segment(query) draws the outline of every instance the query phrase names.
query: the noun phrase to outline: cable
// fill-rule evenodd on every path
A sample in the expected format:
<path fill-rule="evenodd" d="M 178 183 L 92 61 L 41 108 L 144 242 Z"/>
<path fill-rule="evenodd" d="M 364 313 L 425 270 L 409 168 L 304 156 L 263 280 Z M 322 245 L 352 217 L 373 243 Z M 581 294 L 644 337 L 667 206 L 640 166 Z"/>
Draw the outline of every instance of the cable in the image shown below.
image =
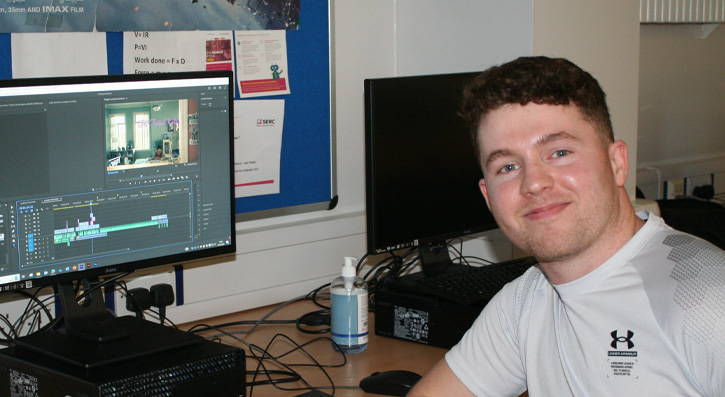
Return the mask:
<path fill-rule="evenodd" d="M 113 284 L 117 282 L 116 281 L 129 275 L 132 272 L 123 272 L 99 282 L 89 282 L 89 288 L 75 298 L 78 302 L 83 299 L 90 294 L 96 290 L 104 287 L 109 284 Z M 76 283 L 76 289 L 80 288 L 80 282 Z"/>
<path fill-rule="evenodd" d="M 111 277 L 100 282 L 88 283 L 89 288 L 79 295 L 78 294 L 75 299 L 77 303 L 93 292 L 109 284 L 115 283 L 118 280 L 132 273 L 130 272 L 123 272 Z M 47 332 L 56 328 L 63 319 L 63 314 L 61 313 L 45 326 L 36 332 Z M 76 295 L 80 290 L 81 282 L 79 281 L 75 285 Z M 54 296 L 58 295 L 56 290 Z"/>
<path fill-rule="evenodd" d="M 42 329 L 40 326 L 41 320 L 39 310 L 42 310 L 46 315 L 49 322 L 53 322 L 53 317 L 47 307 L 47 302 L 55 298 L 54 294 L 41 301 L 37 296 L 43 288 L 38 288 L 33 295 L 23 290 L 13 291 L 18 294 L 28 298 L 28 302 L 24 310 L 12 326 L 14 330 L 15 337 L 18 337 L 26 324 L 26 320 L 32 316 L 32 320 L 29 326 L 27 334 L 33 333 L 33 330 L 37 325 L 38 329 L 36 332 Z M 40 309 L 35 309 L 36 305 L 40 307 Z"/>
<path fill-rule="evenodd" d="M 411 249 L 401 256 L 395 254 L 391 252 L 391 256 L 385 258 L 370 268 L 363 278 L 368 284 L 370 290 L 374 292 L 376 285 L 381 283 L 389 277 L 399 275 L 410 266 L 405 266 L 405 258 L 415 250 Z"/>
<path fill-rule="evenodd" d="M 259 323 L 259 325 L 291 325 L 296 323 L 296 320 L 266 320 L 262 321 L 258 320 L 240 320 L 242 321 L 237 321 L 220 324 L 212 326 L 207 324 L 197 324 L 185 332 L 192 333 L 199 333 L 211 330 L 218 328 L 224 328 L 236 326 L 247 325 L 254 325 Z"/>
<path fill-rule="evenodd" d="M 229 332 L 223 330 L 216 327 L 210 327 L 223 333 L 223 335 L 219 334 L 214 335 L 209 337 L 217 337 L 225 335 L 241 334 L 244 335 L 248 334 L 252 332 L 259 326 L 265 323 L 269 317 L 278 311 L 292 303 L 305 299 L 306 296 L 301 296 L 289 300 L 277 306 L 265 315 L 259 320 L 253 323 L 252 327 L 250 329 L 246 330 L 231 331 Z M 202 332 L 197 330 L 196 330 L 193 332 Z"/>
<path fill-rule="evenodd" d="M 320 334 L 330 332 L 330 327 L 331 322 L 329 309 L 325 309 L 307 313 L 301 316 L 297 319 L 295 324 L 297 329 L 301 332 L 311 334 Z M 316 326 L 327 326 L 326 328 L 313 330 L 302 328 L 302 325 L 315 327 Z"/>
<path fill-rule="evenodd" d="M 474 259 L 481 262 L 486 265 L 492 264 L 495 262 L 480 257 L 470 256 L 464 256 L 462 252 L 463 248 L 462 243 L 460 251 L 454 245 L 450 244 L 449 246 L 452 250 L 456 252 L 457 256 L 451 260 L 454 262 L 459 261 L 463 262 L 467 266 L 472 267 L 472 265 L 469 261 L 469 259 Z"/>
<path fill-rule="evenodd" d="M 330 308 L 329 306 L 325 306 L 317 302 L 317 296 L 321 290 L 322 290 L 330 286 L 331 283 L 327 283 L 323 285 L 308 293 L 305 299 L 310 300 L 317 306 L 323 308 L 321 309 L 325 309 L 329 310 Z M 329 300 L 329 294 L 325 295 L 323 296 L 326 296 Z"/>
<path fill-rule="evenodd" d="M 329 311 L 325 309 L 308 313 L 295 320 L 266 320 L 272 315 L 287 305 L 302 299 L 313 299 L 326 285 L 303 296 L 292 299 L 277 306 L 267 313 L 262 319 L 255 321 L 248 321 L 232 322 L 216 326 L 204 324 L 198 324 L 187 332 L 198 333 L 211 330 L 217 331 L 217 335 L 207 336 L 206 339 L 218 338 L 224 336 L 232 338 L 248 347 L 251 357 L 258 362 L 256 370 L 249 373 L 254 375 L 252 380 L 248 384 L 250 388 L 250 397 L 254 386 L 270 384 L 281 390 L 286 390 L 290 391 L 299 390 L 332 389 L 334 394 L 335 386 L 331 378 L 323 368 L 344 366 L 347 362 L 344 352 L 339 351 L 342 357 L 342 362 L 334 364 L 321 364 L 304 348 L 309 345 L 321 341 L 327 341 L 331 347 L 334 343 L 329 337 L 319 337 L 300 345 L 288 337 L 282 334 L 275 335 L 264 349 L 258 346 L 251 344 L 236 336 L 236 334 L 248 334 L 260 325 L 265 324 L 279 323 L 314 326 L 318 325 L 325 325 L 329 318 Z M 292 368 L 298 366 L 311 366 L 320 368 L 330 382 L 330 386 L 318 387 L 312 386 L 298 373 Z M 276 356 L 272 355 L 269 351 L 274 342 L 280 338 L 285 339 L 295 347 Z M 284 363 L 281 359 L 298 351 L 312 363 Z M 228 331 L 222 328 L 240 324 L 253 325 L 252 329 L 241 331 Z M 297 381 L 303 382 L 304 388 L 287 388 L 279 385 Z M 283 371 L 269 369 L 264 361 L 270 361 L 282 367 Z M 313 331 L 301 328 L 301 332 L 315 333 L 329 332 L 329 329 Z M 267 379 L 257 380 L 258 375 L 263 375 Z M 274 377 L 273 375 L 284 377 L 282 378 Z M 328 319 L 324 319 L 327 314 Z"/>
<path fill-rule="evenodd" d="M 6 331 L 4 328 L 0 327 L 0 331 L 5 337 L 5 339 L 0 341 L 1 344 L 9 345 L 13 340 L 13 339 L 18 337 L 17 331 L 13 325 L 5 315 L 0 314 L 0 318 L 4 323 L 8 325 L 10 331 Z"/>
<path fill-rule="evenodd" d="M 254 375 L 251 382 L 246 383 L 250 386 L 249 397 L 251 397 L 253 392 L 253 388 L 256 383 L 256 377 L 260 374 L 259 367 L 265 368 L 263 374 L 267 375 L 269 381 L 264 384 L 270 384 L 275 385 L 280 382 L 289 382 L 299 380 L 307 384 L 300 374 L 284 363 L 275 359 L 275 358 L 268 354 L 266 349 L 263 349 L 253 344 L 248 343 L 232 334 L 227 332 L 222 329 L 218 329 L 219 332 L 243 344 L 248 347 L 250 354 L 258 361 L 257 369 L 253 373 Z M 265 367 L 263 361 L 265 358 L 271 360 L 282 367 L 286 369 L 285 373 L 290 377 L 286 379 L 274 379 L 269 375 L 273 373 Z M 261 353 L 262 357 L 257 356 L 257 352 Z"/>
<path fill-rule="evenodd" d="M 264 351 L 264 355 L 269 354 L 269 349 L 276 340 L 278 338 L 284 338 L 296 347 L 278 356 L 274 356 L 268 355 L 277 363 L 281 363 L 280 359 L 287 356 L 293 352 L 298 351 L 311 360 L 315 364 L 281 364 L 285 367 L 291 370 L 291 367 L 298 366 L 302 366 L 304 367 L 311 366 L 319 368 L 323 373 L 330 383 L 332 394 L 334 394 L 335 386 L 332 379 L 324 368 L 337 367 L 344 366 L 347 362 L 344 352 L 340 351 L 340 353 L 343 357 L 343 361 L 341 364 L 327 365 L 322 365 L 308 352 L 303 348 L 306 346 L 319 341 L 328 341 L 331 343 L 335 343 L 329 338 L 323 337 L 314 339 L 301 345 L 295 342 L 287 336 L 282 334 L 276 334 L 270 341 Z M 287 391 L 306 390 L 314 390 L 318 388 L 311 385 L 303 378 L 299 379 L 307 386 L 304 388 L 285 388 L 275 383 L 274 386 L 279 389 Z M 266 370 L 264 364 L 260 359 L 258 368 L 260 366 Z"/>
<path fill-rule="evenodd" d="M 266 370 L 264 375 L 284 375 L 289 377 L 280 379 L 278 378 L 272 379 L 264 380 L 258 381 L 248 382 L 245 384 L 249 387 L 264 385 L 272 385 L 276 383 L 289 383 L 301 380 L 302 378 L 300 375 L 294 372 L 278 370 Z M 246 374 L 249 375 L 255 375 L 259 373 L 256 371 L 247 371 Z"/>
<path fill-rule="evenodd" d="M 359 260 L 356 266 L 356 272 L 359 273 L 361 269 L 363 262 L 367 259 L 368 255 L 366 252 Z"/>
<path fill-rule="evenodd" d="M 40 300 L 37 296 L 42 289 L 43 288 L 38 288 L 33 295 L 24 290 L 13 291 L 28 298 L 29 298 L 28 304 L 26 305 L 26 309 L 22 312 L 24 313 L 28 312 L 31 307 L 31 304 L 34 303 L 42 309 L 50 321 L 54 318 L 43 301 Z"/>
<path fill-rule="evenodd" d="M 332 343 L 331 339 L 325 337 L 317 338 L 311 341 L 301 345 L 295 342 L 288 337 L 282 334 L 277 334 L 272 338 L 264 349 L 256 345 L 249 343 L 222 329 L 216 329 L 220 333 L 233 339 L 244 345 L 248 348 L 251 355 L 257 362 L 257 369 L 249 374 L 253 374 L 252 381 L 247 383 L 250 387 L 249 397 L 252 396 L 254 385 L 270 384 L 281 390 L 291 391 L 298 390 L 314 390 L 319 388 L 311 385 L 298 373 L 292 368 L 296 366 L 313 366 L 319 368 L 330 382 L 331 387 L 334 391 L 335 385 L 331 378 L 324 369 L 328 367 L 338 367 L 346 365 L 347 361 L 343 352 L 340 352 L 343 358 L 342 363 L 325 365 L 321 364 L 308 352 L 303 348 L 308 345 L 323 340 Z M 275 357 L 268 350 L 278 338 L 284 338 L 295 347 Z M 313 364 L 285 363 L 279 359 L 283 358 L 296 351 L 300 351 L 305 356 L 313 362 Z M 303 388 L 283 388 L 279 384 L 297 381 L 301 382 L 306 386 Z M 284 368 L 286 371 L 271 370 L 266 367 L 265 361 L 270 361 Z M 276 379 L 271 376 L 278 374 L 286 375 L 286 378 Z M 258 375 L 264 375 L 268 378 L 263 381 L 257 381 Z"/>

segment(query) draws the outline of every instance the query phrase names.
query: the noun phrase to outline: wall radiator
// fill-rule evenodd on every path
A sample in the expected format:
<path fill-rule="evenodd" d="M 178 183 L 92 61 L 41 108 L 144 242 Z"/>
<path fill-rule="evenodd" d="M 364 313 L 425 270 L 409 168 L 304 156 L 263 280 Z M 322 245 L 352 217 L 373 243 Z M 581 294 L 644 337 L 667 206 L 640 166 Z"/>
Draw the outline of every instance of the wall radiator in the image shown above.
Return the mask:
<path fill-rule="evenodd" d="M 725 0 L 640 0 L 640 23 L 687 23 L 716 24 L 725 22 Z"/>

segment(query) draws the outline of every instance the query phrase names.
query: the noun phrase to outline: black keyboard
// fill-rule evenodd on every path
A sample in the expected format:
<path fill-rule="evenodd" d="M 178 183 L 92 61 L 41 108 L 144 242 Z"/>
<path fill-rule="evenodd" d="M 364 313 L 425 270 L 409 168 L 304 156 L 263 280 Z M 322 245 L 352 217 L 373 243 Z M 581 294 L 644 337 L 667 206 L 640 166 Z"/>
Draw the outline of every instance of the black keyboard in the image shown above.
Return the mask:
<path fill-rule="evenodd" d="M 533 257 L 525 257 L 478 267 L 468 267 L 456 272 L 443 274 L 418 280 L 427 293 L 461 304 L 466 305 L 488 302 L 504 285 L 522 275 L 525 271 L 539 262 Z"/>

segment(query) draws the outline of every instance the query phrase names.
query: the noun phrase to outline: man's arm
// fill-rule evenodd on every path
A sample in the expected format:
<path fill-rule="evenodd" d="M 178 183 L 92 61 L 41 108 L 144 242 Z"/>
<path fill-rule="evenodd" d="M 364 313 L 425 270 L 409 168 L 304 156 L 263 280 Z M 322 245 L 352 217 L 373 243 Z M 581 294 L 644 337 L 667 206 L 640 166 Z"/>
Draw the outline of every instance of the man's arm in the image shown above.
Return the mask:
<path fill-rule="evenodd" d="M 442 359 L 421 379 L 417 382 L 415 386 L 408 395 L 413 397 L 436 396 L 442 396 L 446 395 L 455 396 L 475 396 L 459 379 L 453 372 L 448 365 L 445 359 Z"/>

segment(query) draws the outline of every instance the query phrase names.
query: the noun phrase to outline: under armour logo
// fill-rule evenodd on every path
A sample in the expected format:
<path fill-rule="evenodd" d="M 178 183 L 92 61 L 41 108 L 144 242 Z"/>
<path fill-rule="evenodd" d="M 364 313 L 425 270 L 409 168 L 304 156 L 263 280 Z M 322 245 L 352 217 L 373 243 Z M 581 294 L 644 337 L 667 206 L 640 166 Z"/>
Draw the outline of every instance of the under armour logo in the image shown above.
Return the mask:
<path fill-rule="evenodd" d="M 634 347 L 634 343 L 631 340 L 634 334 L 631 330 L 627 330 L 627 335 L 626 337 L 622 336 L 618 337 L 618 334 L 616 330 L 611 332 L 611 337 L 612 335 L 613 340 L 611 343 L 611 347 L 615 349 L 617 348 L 617 344 L 620 343 L 625 343 L 626 341 L 628 349 L 632 349 Z"/>

